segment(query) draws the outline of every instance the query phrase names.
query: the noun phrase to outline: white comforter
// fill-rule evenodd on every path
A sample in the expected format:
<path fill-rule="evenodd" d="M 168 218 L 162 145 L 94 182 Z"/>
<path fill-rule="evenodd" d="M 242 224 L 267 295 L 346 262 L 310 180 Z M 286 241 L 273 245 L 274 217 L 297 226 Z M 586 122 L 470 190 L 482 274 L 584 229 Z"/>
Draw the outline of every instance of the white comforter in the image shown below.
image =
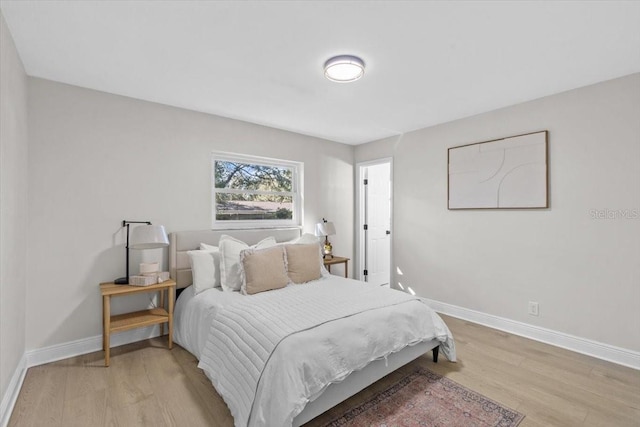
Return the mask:
<path fill-rule="evenodd" d="M 186 347 L 200 359 L 199 367 L 203 369 L 231 410 L 236 426 L 285 426 L 331 383 L 341 381 L 354 371 L 361 369 L 373 360 L 385 357 L 410 345 L 435 338 L 442 342 L 441 348 L 448 360 L 455 360 L 455 350 L 451 334 L 442 320 L 418 298 L 398 291 L 374 287 L 361 282 L 331 276 L 313 283 L 294 286 L 250 296 L 244 296 L 211 290 L 197 296 L 190 302 L 201 305 L 193 316 L 207 323 L 206 334 L 189 332 L 181 323 L 194 323 L 178 302 L 176 317 L 176 341 Z M 219 296 L 221 300 L 208 305 Z"/>

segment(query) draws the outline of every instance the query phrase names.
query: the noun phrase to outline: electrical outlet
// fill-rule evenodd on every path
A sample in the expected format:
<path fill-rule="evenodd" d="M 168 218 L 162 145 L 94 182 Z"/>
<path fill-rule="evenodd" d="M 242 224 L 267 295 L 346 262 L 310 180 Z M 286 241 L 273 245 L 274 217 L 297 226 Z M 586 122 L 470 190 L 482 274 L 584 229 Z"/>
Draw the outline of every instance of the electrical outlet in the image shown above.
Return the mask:
<path fill-rule="evenodd" d="M 538 316 L 539 314 L 539 306 L 538 302 L 529 301 L 528 306 L 528 314 L 534 316 Z"/>

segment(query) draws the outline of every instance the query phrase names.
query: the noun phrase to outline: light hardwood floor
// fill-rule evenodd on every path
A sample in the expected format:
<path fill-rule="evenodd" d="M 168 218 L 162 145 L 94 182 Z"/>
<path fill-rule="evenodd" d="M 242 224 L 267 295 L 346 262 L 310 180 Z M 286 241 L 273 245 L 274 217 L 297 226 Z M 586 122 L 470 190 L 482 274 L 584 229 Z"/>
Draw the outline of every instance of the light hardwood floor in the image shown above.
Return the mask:
<path fill-rule="evenodd" d="M 459 363 L 449 363 L 444 357 L 435 365 L 428 354 L 397 371 L 311 422 L 308 426 L 319 426 L 392 383 L 417 365 L 430 369 L 526 415 L 520 426 L 605 426 L 609 427 L 640 426 L 640 371 L 627 368 L 457 319 L 443 316 L 455 337 Z M 111 367 L 105 369 L 102 351 L 29 369 L 9 425 L 14 426 L 190 426 L 233 426 L 232 418 L 226 406 L 204 374 L 197 367 L 196 359 L 178 345 L 168 351 L 165 337 L 111 349 Z"/>

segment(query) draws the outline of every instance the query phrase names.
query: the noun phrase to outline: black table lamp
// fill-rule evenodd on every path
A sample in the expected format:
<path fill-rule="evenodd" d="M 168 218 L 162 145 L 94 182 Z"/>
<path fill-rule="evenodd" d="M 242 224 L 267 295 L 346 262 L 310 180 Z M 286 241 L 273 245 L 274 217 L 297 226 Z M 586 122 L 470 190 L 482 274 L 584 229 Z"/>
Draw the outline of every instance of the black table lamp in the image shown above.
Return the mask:
<path fill-rule="evenodd" d="M 122 220 L 122 226 L 127 228 L 126 249 L 126 276 L 119 278 L 114 281 L 115 284 L 129 284 L 129 248 L 136 249 L 154 249 L 169 246 L 169 240 L 163 225 L 153 225 L 148 221 L 132 221 Z M 131 243 L 129 236 L 130 228 L 130 224 L 144 224 L 134 228 L 131 234 Z"/>

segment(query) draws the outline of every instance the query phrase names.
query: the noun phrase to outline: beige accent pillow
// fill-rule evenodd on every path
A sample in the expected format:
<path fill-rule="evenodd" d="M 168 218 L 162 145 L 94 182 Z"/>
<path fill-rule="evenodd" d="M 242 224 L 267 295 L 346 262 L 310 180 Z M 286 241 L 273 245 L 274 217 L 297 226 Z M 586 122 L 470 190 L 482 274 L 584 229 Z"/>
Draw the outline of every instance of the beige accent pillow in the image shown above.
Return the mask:
<path fill-rule="evenodd" d="M 250 295 L 262 292 L 285 287 L 289 281 L 286 268 L 284 249 L 280 246 L 276 246 L 265 249 L 246 249 L 241 251 L 240 258 L 243 280 L 241 292 L 246 295 Z"/>
<path fill-rule="evenodd" d="M 285 245 L 287 261 L 287 273 L 289 278 L 292 282 L 297 284 L 304 283 L 322 278 L 321 269 L 322 261 L 318 243 L 313 244 L 295 244 Z"/>

